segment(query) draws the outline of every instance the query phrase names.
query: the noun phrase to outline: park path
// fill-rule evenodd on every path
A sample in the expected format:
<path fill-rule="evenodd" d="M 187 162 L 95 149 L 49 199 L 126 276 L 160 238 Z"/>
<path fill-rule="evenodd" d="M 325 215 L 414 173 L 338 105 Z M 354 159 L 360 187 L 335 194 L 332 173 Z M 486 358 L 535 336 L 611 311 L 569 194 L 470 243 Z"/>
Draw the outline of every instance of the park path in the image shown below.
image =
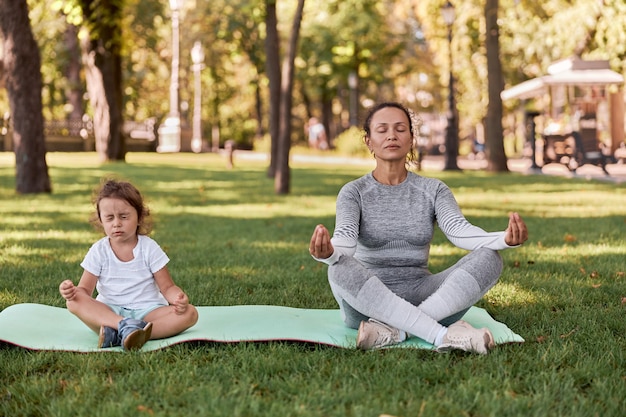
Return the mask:
<path fill-rule="evenodd" d="M 579 167 L 576 173 L 571 172 L 562 164 L 550 164 L 538 169 L 532 169 L 530 159 L 513 158 L 508 160 L 508 166 L 510 171 L 523 173 L 529 175 L 552 175 L 570 178 L 579 178 L 613 182 L 618 184 L 626 183 L 626 163 L 618 164 L 608 164 L 606 168 L 610 175 L 606 175 L 599 166 L 587 165 Z M 354 164 L 375 166 L 373 159 L 365 158 L 355 158 L 330 155 L 308 155 L 292 154 L 290 159 L 294 162 L 310 162 L 332 164 Z M 458 166 L 463 170 L 478 170 L 485 169 L 487 164 L 486 160 L 475 160 L 459 157 Z M 444 164 L 444 156 L 426 156 L 422 162 L 423 170 L 443 170 Z M 270 160 L 266 153 L 238 150 L 235 154 L 235 160 Z"/>

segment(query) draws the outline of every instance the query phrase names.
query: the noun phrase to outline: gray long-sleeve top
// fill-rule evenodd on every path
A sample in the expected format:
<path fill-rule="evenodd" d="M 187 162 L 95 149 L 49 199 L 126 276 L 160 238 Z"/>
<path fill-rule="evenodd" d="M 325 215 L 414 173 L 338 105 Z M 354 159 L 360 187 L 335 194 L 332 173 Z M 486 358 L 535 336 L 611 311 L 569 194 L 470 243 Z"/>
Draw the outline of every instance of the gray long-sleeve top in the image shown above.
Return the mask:
<path fill-rule="evenodd" d="M 427 269 L 431 241 L 437 224 L 448 239 L 457 247 L 468 250 L 473 250 L 483 247 L 498 250 L 510 248 L 504 241 L 505 232 L 488 232 L 466 221 L 449 187 L 438 179 L 424 177 L 409 172 L 406 180 L 397 185 L 384 185 L 375 180 L 371 173 L 345 184 L 339 192 L 336 204 L 336 224 L 331 242 L 335 251 L 328 259 L 316 259 L 332 266 L 342 255 L 353 256 L 367 266 L 375 268 L 395 267 L 414 267 Z"/>

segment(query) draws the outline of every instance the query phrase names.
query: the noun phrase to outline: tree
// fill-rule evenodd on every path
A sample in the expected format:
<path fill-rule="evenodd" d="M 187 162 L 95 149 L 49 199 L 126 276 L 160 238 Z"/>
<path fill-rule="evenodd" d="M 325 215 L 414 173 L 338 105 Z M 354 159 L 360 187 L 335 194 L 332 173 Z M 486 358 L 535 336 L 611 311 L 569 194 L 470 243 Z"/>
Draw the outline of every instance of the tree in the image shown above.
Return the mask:
<path fill-rule="evenodd" d="M 36 193 L 51 192 L 51 185 L 45 158 L 46 154 L 43 127 L 43 118 L 41 92 L 42 91 L 41 62 L 38 47 L 31 30 L 26 0 L 0 0 L 0 29 L 2 33 L 5 56 L 4 61 L 5 83 L 8 93 L 13 125 L 13 142 L 16 160 L 16 189 L 18 193 Z"/>
<path fill-rule="evenodd" d="M 84 18 L 84 24 L 90 36 L 84 43 L 84 60 L 86 75 L 87 89 L 93 112 L 94 128 L 94 133 L 96 141 L 96 150 L 102 161 L 116 160 L 125 161 L 125 141 L 122 133 L 123 119 L 122 112 L 123 100 L 122 77 L 122 59 L 121 54 L 122 40 L 121 25 L 123 4 L 124 0 L 79 0 Z"/>
<path fill-rule="evenodd" d="M 124 96 L 123 114 L 125 119 L 137 121 L 143 121 L 152 117 L 160 119 L 169 112 L 169 90 L 164 88 L 163 81 L 170 78 L 172 52 L 171 33 L 171 19 L 167 19 L 168 8 L 164 6 L 163 1 L 147 0 L 125 0 L 122 25 L 122 30 L 124 34 L 122 54 L 123 59 L 122 68 L 123 72 L 122 77 Z M 188 39 L 191 44 L 196 39 Z"/>
<path fill-rule="evenodd" d="M 255 74 L 249 81 L 254 90 L 254 112 L 256 120 L 256 127 L 254 133 L 254 139 L 261 139 L 266 131 L 264 124 L 264 112 L 262 76 L 265 72 L 266 60 L 266 46 L 262 39 L 264 18 L 263 11 L 263 4 L 257 1 L 241 0 L 227 0 L 227 6 L 222 8 L 222 14 L 228 13 L 229 18 L 226 24 L 226 29 L 221 32 L 225 34 L 224 39 L 228 39 L 233 44 L 246 56 L 252 65 L 249 72 Z M 216 0 L 212 0 L 213 5 Z"/>
<path fill-rule="evenodd" d="M 307 112 L 306 116 L 321 115 L 323 123 L 332 137 L 335 132 L 341 132 L 349 124 L 359 124 L 362 102 L 378 102 L 392 99 L 410 103 L 408 97 L 414 86 L 408 79 L 423 71 L 428 60 L 417 45 L 415 16 L 397 1 L 395 7 L 381 7 L 381 0 L 328 0 L 322 3 L 308 3 L 302 27 L 301 44 L 298 59 L 302 70 L 297 73 Z M 333 114 L 344 112 L 347 117 L 338 121 L 338 128 L 333 129 L 332 122 Z"/>
<path fill-rule="evenodd" d="M 69 121 L 77 122 L 81 122 L 84 112 L 84 108 L 83 101 L 84 89 L 81 77 L 81 52 L 78 37 L 78 28 L 74 25 L 68 23 L 65 31 L 63 35 L 65 50 L 67 57 L 64 69 L 65 76 L 68 82 L 66 94 L 68 104 L 70 104 L 70 110 L 68 116 Z"/>
<path fill-rule="evenodd" d="M 291 135 L 292 129 L 291 122 L 293 98 L 293 87 L 295 68 L 295 59 L 297 51 L 298 41 L 304 6 L 304 0 L 298 0 L 292 23 L 287 52 L 281 67 L 280 62 L 280 52 L 275 0 L 266 0 L 266 23 L 266 66 L 270 87 L 270 114 L 271 158 L 268 176 L 275 178 L 275 193 L 280 194 L 287 194 L 290 190 L 290 179 L 289 156 L 291 145 Z"/>
<path fill-rule="evenodd" d="M 288 47 L 287 54 L 283 61 L 281 77 L 279 123 L 279 131 L 277 153 L 275 184 L 274 189 L 277 194 L 287 194 L 290 190 L 290 177 L 289 156 L 291 145 L 292 120 L 293 86 L 295 67 L 295 59 L 297 51 L 300 28 L 304 5 L 304 0 L 298 0 L 296 11 L 293 20 Z"/>
<path fill-rule="evenodd" d="M 507 159 L 504 149 L 502 121 L 503 112 L 502 107 L 502 101 L 500 95 L 504 86 L 502 70 L 500 59 L 498 13 L 498 0 L 485 0 L 486 48 L 488 88 L 488 106 L 485 127 L 485 151 L 488 164 L 486 170 L 494 172 L 508 172 Z"/>
<path fill-rule="evenodd" d="M 269 178 L 275 178 L 276 172 L 276 161 L 278 157 L 278 144 L 280 120 L 280 101 L 281 97 L 280 90 L 281 82 L 280 59 L 280 43 L 277 26 L 276 4 L 276 0 L 266 0 L 266 13 L 265 17 L 266 29 L 265 47 L 266 53 L 266 71 L 269 82 L 269 128 L 271 141 L 270 160 L 270 165 L 267 173 Z"/>

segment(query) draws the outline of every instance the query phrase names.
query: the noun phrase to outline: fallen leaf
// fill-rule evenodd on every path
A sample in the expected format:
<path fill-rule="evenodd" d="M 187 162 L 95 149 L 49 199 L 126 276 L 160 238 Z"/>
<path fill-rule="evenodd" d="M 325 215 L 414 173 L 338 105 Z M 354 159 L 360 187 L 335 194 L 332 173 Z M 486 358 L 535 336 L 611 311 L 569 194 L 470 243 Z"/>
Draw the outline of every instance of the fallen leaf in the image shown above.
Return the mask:
<path fill-rule="evenodd" d="M 577 239 L 574 235 L 568 234 L 567 233 L 564 237 L 565 242 L 575 242 Z"/>
<path fill-rule="evenodd" d="M 520 264 L 520 262 L 516 260 L 513 265 L 515 268 L 519 268 Z"/>
<path fill-rule="evenodd" d="M 602 286 L 602 284 L 592 284 L 592 288 L 598 288 Z"/>
<path fill-rule="evenodd" d="M 136 407 L 139 412 L 144 412 L 149 414 L 150 415 L 154 415 L 154 411 L 148 407 L 143 405 L 140 405 Z"/>
<path fill-rule="evenodd" d="M 546 336 L 538 336 L 536 339 L 537 342 L 540 343 L 544 343 L 547 338 Z"/>
<path fill-rule="evenodd" d="M 590 274 L 590 278 L 594 279 L 599 278 L 599 273 L 596 271 L 592 271 Z"/>

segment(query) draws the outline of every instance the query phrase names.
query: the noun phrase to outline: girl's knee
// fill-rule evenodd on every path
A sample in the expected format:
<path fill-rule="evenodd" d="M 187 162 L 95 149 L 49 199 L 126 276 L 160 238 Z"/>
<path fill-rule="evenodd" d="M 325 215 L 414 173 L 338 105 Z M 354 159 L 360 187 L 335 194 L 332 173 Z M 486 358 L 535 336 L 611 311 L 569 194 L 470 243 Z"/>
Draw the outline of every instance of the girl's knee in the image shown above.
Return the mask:
<path fill-rule="evenodd" d="M 77 311 L 77 303 L 74 301 L 67 300 L 66 303 L 66 307 L 69 312 L 75 315 Z"/>
<path fill-rule="evenodd" d="M 187 327 L 191 327 L 196 324 L 199 318 L 199 314 L 197 310 L 193 305 L 189 305 L 188 308 L 189 312 L 189 326 Z"/>
<path fill-rule="evenodd" d="M 197 309 L 193 305 L 189 304 L 187 308 L 183 314 L 178 317 L 179 325 L 185 330 L 195 325 L 199 318 L 199 314 Z"/>
<path fill-rule="evenodd" d="M 81 300 L 77 297 L 72 300 L 70 300 L 66 301 L 66 307 L 69 312 L 75 315 L 79 315 L 80 311 L 85 311 L 84 304 L 84 303 L 78 300 Z"/>

